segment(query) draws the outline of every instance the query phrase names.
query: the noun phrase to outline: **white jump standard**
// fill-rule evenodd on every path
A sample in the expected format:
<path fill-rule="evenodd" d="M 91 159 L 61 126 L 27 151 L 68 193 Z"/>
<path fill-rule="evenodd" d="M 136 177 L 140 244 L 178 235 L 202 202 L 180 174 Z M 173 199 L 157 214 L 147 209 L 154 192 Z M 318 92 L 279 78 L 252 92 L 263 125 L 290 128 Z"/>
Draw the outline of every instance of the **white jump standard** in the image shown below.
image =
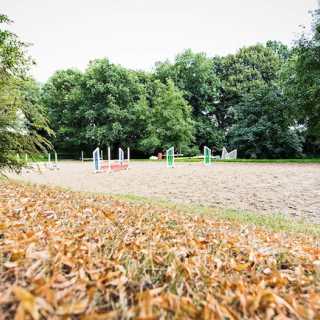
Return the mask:
<path fill-rule="evenodd" d="M 45 166 L 49 169 L 52 170 L 57 170 L 59 169 L 58 164 L 58 156 L 56 152 L 54 154 L 54 163 L 52 163 L 51 159 L 51 155 L 52 154 L 48 153 L 48 160 Z"/>
<path fill-rule="evenodd" d="M 93 152 L 93 161 L 94 171 L 95 173 L 102 172 L 108 172 L 121 170 L 128 169 L 130 160 L 130 148 L 127 148 L 127 158 L 126 160 L 124 156 L 124 152 L 120 147 L 118 151 L 120 157 L 116 160 L 112 160 L 111 157 L 111 150 L 109 146 L 108 149 L 108 157 L 107 161 L 105 161 L 101 158 L 102 154 L 102 152 L 100 152 L 100 148 L 98 146 Z"/>
<path fill-rule="evenodd" d="M 228 153 L 225 147 L 223 147 L 222 152 L 221 159 L 224 160 L 233 160 L 237 159 L 237 149 L 235 149 L 232 151 Z"/>

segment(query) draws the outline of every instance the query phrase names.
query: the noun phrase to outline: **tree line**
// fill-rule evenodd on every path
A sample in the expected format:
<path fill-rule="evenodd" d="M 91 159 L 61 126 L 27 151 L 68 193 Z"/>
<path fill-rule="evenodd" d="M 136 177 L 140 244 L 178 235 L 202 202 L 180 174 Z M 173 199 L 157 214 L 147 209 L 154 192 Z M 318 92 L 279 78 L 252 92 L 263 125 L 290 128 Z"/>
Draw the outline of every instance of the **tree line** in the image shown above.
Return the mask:
<path fill-rule="evenodd" d="M 173 61 L 168 60 L 157 62 L 151 72 L 131 70 L 111 62 L 107 59 L 92 60 L 84 72 L 74 69 L 60 70 L 54 73 L 45 84 L 39 85 L 27 75 L 31 62 L 25 51 L 26 45 L 6 29 L 2 29 L 0 35 L 1 54 L 0 97 L 0 128 L 8 127 L 7 121 L 1 122 L 8 114 L 10 108 L 13 124 L 17 125 L 14 115 L 20 110 L 24 115 L 24 127 L 28 123 L 28 127 L 35 138 L 45 137 L 35 148 L 51 143 L 57 151 L 79 154 L 80 150 L 91 152 L 96 146 L 107 147 L 130 146 L 137 155 L 148 156 L 173 145 L 186 155 L 195 155 L 206 145 L 218 152 L 225 146 L 238 149 L 239 156 L 246 158 L 284 158 L 320 155 L 320 66 L 319 53 L 320 25 L 319 12 L 315 10 L 313 17 L 312 36 L 302 34 L 291 48 L 275 40 L 242 48 L 233 54 L 211 57 L 204 53 L 197 53 L 187 50 L 177 55 Z M 2 130 L 1 137 L 15 135 L 18 131 Z M 10 20 L 2 14 L 0 25 L 6 25 Z M 9 142 L 1 140 L 1 148 Z"/>

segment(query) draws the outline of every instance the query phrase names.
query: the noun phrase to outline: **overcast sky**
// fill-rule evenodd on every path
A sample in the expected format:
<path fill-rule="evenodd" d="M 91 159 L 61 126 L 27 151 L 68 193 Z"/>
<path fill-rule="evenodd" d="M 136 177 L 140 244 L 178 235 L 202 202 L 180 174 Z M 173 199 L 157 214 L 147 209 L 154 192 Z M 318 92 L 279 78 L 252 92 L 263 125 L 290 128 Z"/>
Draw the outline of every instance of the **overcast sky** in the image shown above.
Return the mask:
<path fill-rule="evenodd" d="M 33 44 L 29 51 L 38 64 L 32 71 L 37 80 L 44 81 L 58 69 L 73 67 L 83 70 L 91 59 L 108 57 L 111 61 L 130 68 L 150 70 L 155 62 L 166 58 L 173 59 L 176 54 L 189 47 L 196 52 L 205 52 L 210 56 L 232 53 L 242 46 L 246 46 L 271 39 L 278 40 L 290 45 L 300 31 L 299 25 L 309 26 L 311 21 L 309 11 L 316 8 L 317 0 L 121 0 L 1 0 L 0 10 L 16 22 L 10 28 L 24 40 Z"/>

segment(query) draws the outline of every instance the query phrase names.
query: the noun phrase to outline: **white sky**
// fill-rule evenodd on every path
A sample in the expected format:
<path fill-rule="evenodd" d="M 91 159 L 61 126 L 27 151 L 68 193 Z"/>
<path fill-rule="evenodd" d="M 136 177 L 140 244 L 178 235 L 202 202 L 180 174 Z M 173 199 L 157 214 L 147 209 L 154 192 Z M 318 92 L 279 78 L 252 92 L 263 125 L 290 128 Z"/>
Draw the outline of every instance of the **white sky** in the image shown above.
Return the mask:
<path fill-rule="evenodd" d="M 107 57 L 113 62 L 130 68 L 150 70 L 155 62 L 166 58 L 173 59 L 176 54 L 189 47 L 196 52 L 205 52 L 210 56 L 231 53 L 241 47 L 269 40 L 279 40 L 290 45 L 300 31 L 299 24 L 309 27 L 311 20 L 309 11 L 316 8 L 317 0 L 50 0 L 0 0 L 2 13 L 6 14 L 15 22 L 10 28 L 24 40 L 33 44 L 29 51 L 38 64 L 32 72 L 38 81 L 45 81 L 55 70 L 75 67 L 83 70 L 91 59 Z"/>

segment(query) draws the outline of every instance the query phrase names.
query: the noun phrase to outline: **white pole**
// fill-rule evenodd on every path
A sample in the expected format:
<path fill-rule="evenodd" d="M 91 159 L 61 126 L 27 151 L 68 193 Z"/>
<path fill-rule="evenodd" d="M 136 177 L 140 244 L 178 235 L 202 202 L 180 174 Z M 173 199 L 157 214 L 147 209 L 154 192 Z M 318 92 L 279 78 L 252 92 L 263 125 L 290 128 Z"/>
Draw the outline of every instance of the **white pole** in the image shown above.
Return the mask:
<path fill-rule="evenodd" d="M 48 162 L 50 165 L 51 161 L 51 155 L 52 154 L 48 153 Z"/>
<path fill-rule="evenodd" d="M 128 146 L 127 151 L 127 159 L 129 165 L 130 159 L 130 149 Z"/>
<path fill-rule="evenodd" d="M 108 148 L 108 166 L 109 172 L 111 169 L 111 151 L 109 146 Z"/>
<path fill-rule="evenodd" d="M 100 154 L 100 150 L 98 146 L 93 152 L 93 162 L 95 174 L 96 173 L 101 171 L 101 169 Z"/>
<path fill-rule="evenodd" d="M 119 162 L 123 162 L 121 160 L 121 150 L 119 147 L 118 152 L 118 158 Z"/>
<path fill-rule="evenodd" d="M 57 152 L 55 152 L 55 163 L 57 166 L 58 159 Z"/>
<path fill-rule="evenodd" d="M 81 160 L 83 163 L 84 159 L 84 155 L 82 150 L 81 152 Z"/>
<path fill-rule="evenodd" d="M 103 160 L 103 150 L 101 150 L 101 160 Z"/>

